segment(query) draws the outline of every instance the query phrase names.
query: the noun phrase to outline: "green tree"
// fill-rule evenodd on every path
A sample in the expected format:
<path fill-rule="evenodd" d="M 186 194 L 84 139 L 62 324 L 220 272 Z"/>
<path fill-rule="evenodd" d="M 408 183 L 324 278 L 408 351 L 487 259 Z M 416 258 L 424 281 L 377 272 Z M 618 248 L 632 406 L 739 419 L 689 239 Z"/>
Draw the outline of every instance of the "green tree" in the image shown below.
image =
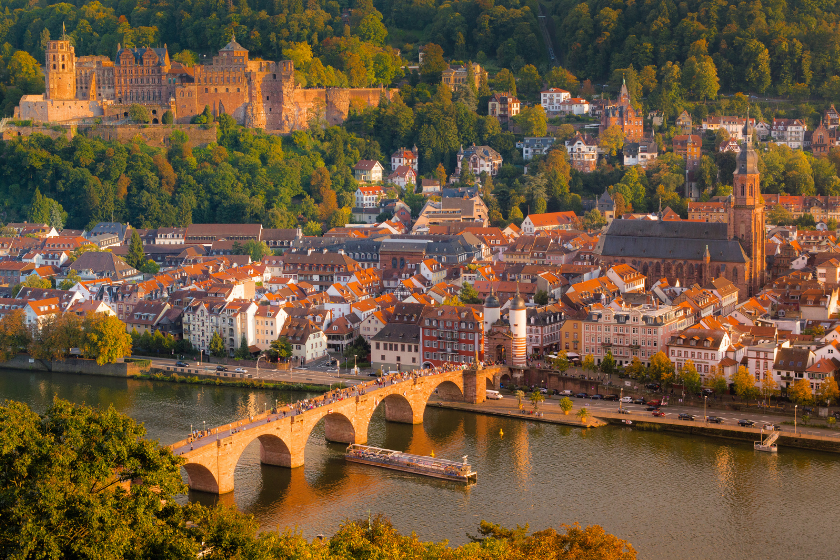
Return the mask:
<path fill-rule="evenodd" d="M 838 384 L 833 376 L 828 376 L 818 385 L 815 396 L 815 401 L 820 404 L 823 404 L 829 407 L 832 402 L 836 403 L 840 394 L 840 389 L 838 389 Z"/>
<path fill-rule="evenodd" d="M 591 354 L 587 354 L 582 361 L 582 366 L 585 371 L 592 373 L 596 371 L 597 367 L 594 358 Z"/>
<path fill-rule="evenodd" d="M 801 405 L 811 404 L 813 396 L 809 380 L 807 379 L 800 379 L 795 382 L 793 386 L 788 388 L 787 393 L 788 397 L 795 403 Z M 738 388 L 737 381 L 736 383 L 736 393 Z"/>
<path fill-rule="evenodd" d="M 535 295 L 534 298 L 535 303 L 539 305 L 547 305 L 549 300 L 549 295 L 547 291 L 543 290 L 538 290 Z"/>
<path fill-rule="evenodd" d="M 144 426 L 110 408 L 99 410 L 55 398 L 43 415 L 38 415 L 25 404 L 10 401 L 0 404 L 0 445 L 5 451 L 0 456 L 0 544 L 8 557 L 43 557 L 88 559 L 134 557 L 139 550 L 148 555 L 167 539 L 166 549 L 173 554 L 188 542 L 179 506 L 175 502 L 176 496 L 184 493 L 179 467 L 181 461 L 155 441 L 145 439 Z M 179 558 L 197 555 L 200 549 L 194 541 Z"/>
<path fill-rule="evenodd" d="M 493 89 L 498 92 L 509 93 L 513 96 L 517 96 L 517 89 L 515 77 L 508 69 L 502 69 L 495 75 L 493 82 Z"/>
<path fill-rule="evenodd" d="M 133 122 L 137 123 L 146 124 L 151 121 L 151 116 L 148 110 L 144 106 L 137 104 L 132 104 L 129 108 L 129 117 Z"/>
<path fill-rule="evenodd" d="M 733 377 L 734 389 L 739 398 L 743 400 L 749 400 L 758 398 L 760 391 L 757 385 L 756 378 L 751 374 L 747 368 L 740 365 Z"/>
<path fill-rule="evenodd" d="M 568 359 L 567 355 L 565 351 L 560 351 L 557 358 L 553 360 L 552 365 L 558 372 L 562 376 L 571 367 L 571 363 Z"/>
<path fill-rule="evenodd" d="M 600 365 L 600 369 L 602 373 L 610 374 L 614 373 L 616 367 L 616 363 L 612 354 L 609 350 L 606 355 L 602 361 Z"/>
<path fill-rule="evenodd" d="M 537 69 L 534 65 L 528 64 L 520 69 L 518 75 L 518 87 L 519 95 L 525 100 L 531 102 L 538 102 L 543 81 Z"/>
<path fill-rule="evenodd" d="M 478 293 L 472 285 L 468 282 L 464 282 L 460 291 L 459 297 L 462 302 L 466 304 L 476 304 L 483 303 Z"/>
<path fill-rule="evenodd" d="M 32 329 L 32 338 L 29 348 L 30 355 L 36 359 L 51 360 L 63 360 L 69 353 L 71 348 L 77 348 L 82 346 L 84 336 L 83 319 L 72 313 L 50 315 L 40 323 L 40 329 Z"/>
<path fill-rule="evenodd" d="M 115 363 L 120 359 L 131 354 L 132 340 L 126 329 L 126 325 L 115 316 L 103 313 L 88 313 L 85 317 L 82 327 L 83 332 L 81 344 L 82 355 L 86 358 L 95 360 L 99 366 L 108 363 Z"/>
<path fill-rule="evenodd" d="M 12 293 L 15 298 L 23 287 L 36 288 L 51 288 L 52 286 L 50 281 L 39 276 L 38 274 L 32 273 L 25 278 L 22 283 L 16 284 L 13 288 Z"/>
<path fill-rule="evenodd" d="M 541 137 L 546 135 L 547 131 L 547 117 L 544 108 L 540 105 L 535 105 L 521 109 L 520 114 L 513 117 L 514 122 L 518 125 L 523 135 Z"/>
<path fill-rule="evenodd" d="M 563 411 L 566 416 L 573 409 L 574 405 L 571 399 L 567 397 L 562 397 L 564 398 L 560 399 L 559 405 Z"/>
<path fill-rule="evenodd" d="M 0 319 L 0 362 L 5 362 L 12 359 L 21 351 L 25 351 L 31 342 L 32 338 L 29 329 L 26 324 L 26 318 L 24 313 L 20 308 L 9 312 Z"/>
<path fill-rule="evenodd" d="M 684 389 L 687 394 L 695 394 L 700 391 L 701 381 L 699 373 L 691 360 L 687 360 L 684 365 L 680 368 L 679 375 L 679 380 L 683 385 Z"/>
<path fill-rule="evenodd" d="M 292 345 L 286 337 L 281 337 L 272 341 L 268 353 L 270 358 L 274 360 L 286 361 L 292 354 Z"/>
<path fill-rule="evenodd" d="M 423 49 L 423 60 L 420 64 L 420 74 L 425 83 L 436 84 L 441 81 L 442 72 L 448 68 L 448 64 L 444 60 L 442 47 L 433 43 L 428 43 Z"/>
<path fill-rule="evenodd" d="M 653 355 L 650 360 L 649 373 L 651 378 L 660 383 L 663 389 L 665 388 L 667 384 L 673 381 L 674 377 L 674 365 L 665 353 L 661 351 Z"/>
<path fill-rule="evenodd" d="M 514 394 L 517 398 L 518 402 L 518 409 L 521 410 L 523 409 L 523 402 L 522 402 L 525 395 L 524 391 L 520 390 L 516 390 Z"/>
<path fill-rule="evenodd" d="M 246 337 L 244 335 L 241 337 L 241 341 L 240 345 L 235 352 L 235 359 L 244 360 L 250 358 L 251 354 L 249 348 Z"/>
<path fill-rule="evenodd" d="M 584 214 L 583 225 L 587 230 L 597 230 L 607 225 L 607 221 L 596 207 Z"/>
<path fill-rule="evenodd" d="M 303 235 L 308 236 L 318 236 L 322 235 L 322 231 L 321 224 L 313 220 L 309 220 L 304 226 L 303 231 Z"/>
<path fill-rule="evenodd" d="M 271 256 L 272 252 L 265 241 L 249 240 L 242 246 L 242 254 L 246 254 L 250 256 L 252 262 L 260 262 L 267 256 Z"/>
<path fill-rule="evenodd" d="M 539 389 L 537 389 L 530 394 L 529 399 L 533 407 L 534 411 L 538 411 L 539 404 L 545 400 L 545 396 L 541 393 Z"/>
<path fill-rule="evenodd" d="M 162 118 L 161 120 L 162 124 L 167 124 L 165 125 L 173 124 L 174 120 L 174 116 L 171 110 L 168 110 L 163 113 Z"/>
<path fill-rule="evenodd" d="M 793 223 L 793 217 L 787 209 L 780 205 L 774 205 L 767 214 L 767 222 L 776 225 L 789 225 Z"/>
<path fill-rule="evenodd" d="M 125 261 L 129 266 L 138 270 L 143 267 L 147 260 L 144 252 L 143 245 L 137 230 L 133 230 L 129 245 L 128 252 Z"/>
<path fill-rule="evenodd" d="M 356 357 L 356 363 L 364 363 L 368 361 L 368 357 L 371 351 L 371 346 L 360 334 L 353 342 L 352 344 L 346 347 L 344 353 L 345 357 L 350 358 Z"/>
<path fill-rule="evenodd" d="M 645 380 L 647 376 L 647 369 L 638 357 L 634 356 L 632 360 L 630 365 L 625 368 L 625 373 L 630 377 L 637 380 Z"/>
<path fill-rule="evenodd" d="M 727 381 L 726 376 L 722 368 L 714 368 L 709 379 L 709 385 L 717 395 L 723 395 L 728 393 L 729 385 Z"/>
<path fill-rule="evenodd" d="M 577 413 L 576 415 L 581 421 L 585 423 L 589 417 L 590 416 L 589 411 L 586 407 L 581 407 Z"/>
<path fill-rule="evenodd" d="M 373 14 L 368 14 L 362 19 L 355 31 L 362 40 L 377 45 L 381 45 L 385 42 L 388 32 L 381 20 L 381 16 L 378 17 Z"/>
<path fill-rule="evenodd" d="M 158 274 L 160 270 L 160 266 L 152 259 L 148 259 L 138 270 L 146 274 L 154 275 Z"/>
<path fill-rule="evenodd" d="M 623 130 L 618 125 L 613 125 L 605 129 L 599 140 L 599 147 L 611 156 L 616 156 L 619 150 L 623 148 L 625 138 Z"/>
<path fill-rule="evenodd" d="M 225 357 L 227 354 L 225 347 L 224 342 L 218 331 L 214 331 L 211 337 L 209 345 L 209 351 L 212 356 L 218 358 Z"/>

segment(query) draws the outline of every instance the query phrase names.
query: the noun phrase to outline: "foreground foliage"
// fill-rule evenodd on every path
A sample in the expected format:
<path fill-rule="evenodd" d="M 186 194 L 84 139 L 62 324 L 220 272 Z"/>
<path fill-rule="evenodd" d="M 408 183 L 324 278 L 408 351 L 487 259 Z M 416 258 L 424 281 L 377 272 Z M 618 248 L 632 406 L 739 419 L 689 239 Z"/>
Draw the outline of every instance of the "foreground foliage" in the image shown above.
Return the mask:
<path fill-rule="evenodd" d="M 144 428 L 112 407 L 103 411 L 57 399 L 42 416 L 22 403 L 7 401 L 0 405 L 0 522 L 0 556 L 5 558 L 148 559 L 195 559 L 199 554 L 208 559 L 248 558 L 253 560 L 283 558 L 322 560 L 337 559 L 495 559 L 631 560 L 636 557 L 632 546 L 598 527 L 563 526 L 561 533 L 551 529 L 529 534 L 527 526 L 511 530 L 483 521 L 473 542 L 455 549 L 445 543 L 421 542 L 415 534 L 401 535 L 386 518 L 378 517 L 343 524 L 331 540 L 310 542 L 295 531 L 259 533 L 256 519 L 220 505 L 210 509 L 199 504 L 178 505 L 173 498 L 185 491 L 179 469 L 182 460 L 146 437 Z"/>

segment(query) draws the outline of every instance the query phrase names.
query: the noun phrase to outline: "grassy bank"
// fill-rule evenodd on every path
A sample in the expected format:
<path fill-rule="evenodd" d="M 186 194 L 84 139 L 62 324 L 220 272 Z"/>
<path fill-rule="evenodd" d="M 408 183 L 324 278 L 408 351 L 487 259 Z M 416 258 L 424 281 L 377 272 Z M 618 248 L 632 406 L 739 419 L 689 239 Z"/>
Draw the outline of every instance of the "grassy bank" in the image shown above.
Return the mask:
<path fill-rule="evenodd" d="M 198 385 L 217 386 L 224 386 L 244 388 L 267 389 L 323 393 L 329 390 L 329 386 L 318 384 L 290 383 L 280 381 L 274 382 L 254 379 L 246 380 L 231 380 L 193 376 L 184 376 L 174 373 L 170 375 L 162 373 L 151 373 L 134 377 L 139 379 Z M 333 384 L 333 388 L 346 388 L 344 383 L 337 385 Z"/>

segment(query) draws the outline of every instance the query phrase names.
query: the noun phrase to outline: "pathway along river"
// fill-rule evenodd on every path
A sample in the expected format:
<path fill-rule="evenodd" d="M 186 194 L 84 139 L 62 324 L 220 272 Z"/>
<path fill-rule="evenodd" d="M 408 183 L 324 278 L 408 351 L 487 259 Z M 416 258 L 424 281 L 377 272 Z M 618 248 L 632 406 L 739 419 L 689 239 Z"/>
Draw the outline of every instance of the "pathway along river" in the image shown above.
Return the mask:
<path fill-rule="evenodd" d="M 305 467 L 293 470 L 260 465 L 258 442 L 247 448 L 237 466 L 234 495 L 221 498 L 256 516 L 265 529 L 297 525 L 307 537 L 333 533 L 344 519 L 366 517 L 369 511 L 387 514 L 401 532 L 416 531 L 421 539 L 464 543 L 483 518 L 511 526 L 528 523 L 535 530 L 566 523 L 601 524 L 606 530 L 630 541 L 643 559 L 819 559 L 836 558 L 836 500 L 840 492 L 840 456 L 782 448 L 777 456 L 755 453 L 749 444 L 640 432 L 621 428 L 579 429 L 429 408 L 420 427 L 387 423 L 379 410 L 370 427 L 368 444 L 453 459 L 468 453 L 479 483 L 471 487 L 347 462 L 343 459 L 344 446 L 324 443 L 322 423 L 316 427 L 307 447 Z M 265 403 L 302 399 L 304 394 L 3 370 L 0 374 L 0 399 L 20 400 L 43 412 L 55 394 L 74 402 L 115 408 L 145 423 L 149 436 L 168 444 L 185 437 L 191 427 L 220 425 L 262 410 Z M 208 496 L 189 495 L 191 499 L 210 500 Z"/>

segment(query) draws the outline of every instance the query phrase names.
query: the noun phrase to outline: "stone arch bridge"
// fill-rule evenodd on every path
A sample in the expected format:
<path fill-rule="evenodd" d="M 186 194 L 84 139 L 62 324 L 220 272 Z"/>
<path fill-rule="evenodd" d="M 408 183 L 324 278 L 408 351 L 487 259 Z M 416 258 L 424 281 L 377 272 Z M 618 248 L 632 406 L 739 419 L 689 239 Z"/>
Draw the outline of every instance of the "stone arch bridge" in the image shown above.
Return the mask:
<path fill-rule="evenodd" d="M 363 444 L 367 442 L 368 427 L 374 411 L 383 404 L 387 421 L 413 424 L 422 424 L 426 404 L 434 393 L 445 400 L 484 403 L 487 389 L 497 388 L 507 368 L 497 367 L 458 370 L 422 375 L 411 372 L 387 378 L 380 384 L 375 381 L 358 386 L 342 399 L 329 402 L 322 397 L 314 400 L 314 408 L 293 413 L 287 406 L 272 414 L 264 414 L 242 422 L 236 422 L 210 430 L 210 434 L 194 441 L 184 440 L 170 446 L 174 454 L 184 457 L 189 489 L 217 494 L 225 494 L 234 490 L 234 471 L 241 455 L 247 446 L 256 439 L 260 441 L 260 460 L 265 464 L 294 468 L 303 466 L 305 446 L 313 429 L 323 418 L 325 422 L 325 438 L 330 442 Z"/>

